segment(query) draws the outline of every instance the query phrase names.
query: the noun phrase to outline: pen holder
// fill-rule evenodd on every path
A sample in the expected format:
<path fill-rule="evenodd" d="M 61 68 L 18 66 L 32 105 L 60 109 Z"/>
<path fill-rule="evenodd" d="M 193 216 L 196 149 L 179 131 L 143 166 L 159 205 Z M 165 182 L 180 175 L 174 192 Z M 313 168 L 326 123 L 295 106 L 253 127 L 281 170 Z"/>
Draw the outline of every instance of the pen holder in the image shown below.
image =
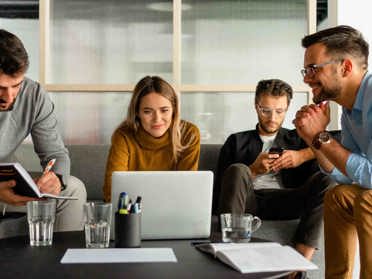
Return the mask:
<path fill-rule="evenodd" d="M 121 214 L 117 212 L 115 214 L 115 248 L 133 248 L 141 246 L 141 213 Z"/>

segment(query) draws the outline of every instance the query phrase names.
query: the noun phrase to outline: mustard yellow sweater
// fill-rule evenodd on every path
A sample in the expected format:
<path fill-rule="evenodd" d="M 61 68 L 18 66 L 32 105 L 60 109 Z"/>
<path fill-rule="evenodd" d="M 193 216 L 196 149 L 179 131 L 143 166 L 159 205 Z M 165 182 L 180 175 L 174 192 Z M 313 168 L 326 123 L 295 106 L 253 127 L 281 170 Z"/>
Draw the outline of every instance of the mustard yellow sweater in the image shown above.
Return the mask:
<path fill-rule="evenodd" d="M 200 151 L 200 134 L 198 128 L 191 123 L 182 120 L 181 141 L 183 145 L 188 144 L 188 146 L 181 154 L 176 165 L 172 160 L 172 151 L 171 138 L 169 132 L 165 133 L 162 137 L 158 138 L 153 137 L 141 128 L 135 133 L 129 130 L 119 128 L 113 133 L 111 146 L 108 157 L 106 168 L 105 181 L 103 189 L 105 201 L 109 202 L 111 199 L 111 176 L 113 171 L 130 171 L 171 170 L 197 170 L 198 166 Z"/>

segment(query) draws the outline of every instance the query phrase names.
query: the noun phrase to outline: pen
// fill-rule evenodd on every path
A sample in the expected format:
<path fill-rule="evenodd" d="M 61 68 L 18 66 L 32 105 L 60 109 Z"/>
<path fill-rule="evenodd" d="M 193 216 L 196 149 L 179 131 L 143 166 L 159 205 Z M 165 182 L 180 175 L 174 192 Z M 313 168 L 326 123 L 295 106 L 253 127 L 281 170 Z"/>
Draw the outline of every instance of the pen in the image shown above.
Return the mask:
<path fill-rule="evenodd" d="M 141 196 L 137 196 L 135 204 L 137 204 L 138 208 L 138 212 L 141 212 L 141 203 L 142 197 Z"/>
<path fill-rule="evenodd" d="M 5 216 L 6 210 L 7 205 L 5 203 L 3 206 L 3 210 L 2 215 Z"/>
<path fill-rule="evenodd" d="M 51 159 L 46 166 L 43 172 L 43 174 L 45 174 L 49 172 L 55 163 L 56 161 L 55 157 L 54 159 Z"/>
<path fill-rule="evenodd" d="M 128 196 L 126 192 L 121 192 L 119 196 L 118 205 L 118 210 L 122 209 L 126 209 L 128 202 L 127 203 L 128 197 Z"/>

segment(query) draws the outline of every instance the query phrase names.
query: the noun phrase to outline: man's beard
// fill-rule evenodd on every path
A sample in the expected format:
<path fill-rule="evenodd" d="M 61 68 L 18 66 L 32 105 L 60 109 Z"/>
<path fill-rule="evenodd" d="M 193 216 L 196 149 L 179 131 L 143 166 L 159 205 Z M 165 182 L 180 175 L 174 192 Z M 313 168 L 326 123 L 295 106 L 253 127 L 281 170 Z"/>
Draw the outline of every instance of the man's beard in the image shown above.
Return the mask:
<path fill-rule="evenodd" d="M 259 127 L 260 127 L 262 131 L 268 134 L 273 134 L 277 132 L 278 132 L 279 128 L 280 130 L 281 125 L 279 125 L 274 129 L 270 129 L 266 127 L 263 123 L 263 121 L 260 121 L 259 123 Z"/>
<path fill-rule="evenodd" d="M 1 99 L 0 100 L 0 112 L 3 111 L 11 111 L 13 109 L 16 99 L 13 100 L 13 101 L 8 108 L 4 109 L 1 108 L 1 104 L 5 103 L 7 102 Z"/>
<path fill-rule="evenodd" d="M 316 104 L 318 104 L 324 101 L 329 100 L 334 100 L 338 98 L 336 97 L 339 97 L 341 93 L 341 87 L 338 82 L 339 80 L 337 79 L 333 82 L 335 82 L 333 89 L 331 88 L 322 86 L 322 90 L 320 91 L 318 95 L 315 96 L 314 94 L 313 98 L 313 102 Z"/>

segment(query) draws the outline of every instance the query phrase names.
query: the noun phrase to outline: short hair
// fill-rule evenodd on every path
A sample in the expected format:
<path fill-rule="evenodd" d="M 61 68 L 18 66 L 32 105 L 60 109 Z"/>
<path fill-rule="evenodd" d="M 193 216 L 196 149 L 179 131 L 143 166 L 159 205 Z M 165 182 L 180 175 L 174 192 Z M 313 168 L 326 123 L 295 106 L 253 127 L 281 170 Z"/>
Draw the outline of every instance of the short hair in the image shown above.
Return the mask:
<path fill-rule="evenodd" d="M 29 64 L 29 60 L 27 52 L 25 49 L 23 44 L 19 38 L 13 34 L 3 29 L 0 29 L 0 71 L 7 75 L 11 76 L 20 73 L 24 73 L 27 71 Z"/>
<path fill-rule="evenodd" d="M 293 96 L 293 90 L 291 86 L 287 83 L 279 79 L 266 79 L 268 80 L 263 80 L 259 81 L 256 87 L 255 98 L 255 104 L 259 104 L 258 103 L 262 95 L 279 96 L 286 96 L 287 98 L 287 104 L 289 105 L 291 100 Z"/>
<path fill-rule="evenodd" d="M 367 69 L 368 65 L 369 45 L 365 40 L 360 32 L 352 27 L 345 25 L 341 25 L 334 27 L 330 28 L 305 36 L 302 40 L 302 45 L 305 49 L 316 43 L 321 43 L 325 45 L 327 49 L 327 53 L 333 56 L 338 59 L 343 59 L 344 55 L 349 55 L 356 59 L 359 63 L 362 68 Z"/>

